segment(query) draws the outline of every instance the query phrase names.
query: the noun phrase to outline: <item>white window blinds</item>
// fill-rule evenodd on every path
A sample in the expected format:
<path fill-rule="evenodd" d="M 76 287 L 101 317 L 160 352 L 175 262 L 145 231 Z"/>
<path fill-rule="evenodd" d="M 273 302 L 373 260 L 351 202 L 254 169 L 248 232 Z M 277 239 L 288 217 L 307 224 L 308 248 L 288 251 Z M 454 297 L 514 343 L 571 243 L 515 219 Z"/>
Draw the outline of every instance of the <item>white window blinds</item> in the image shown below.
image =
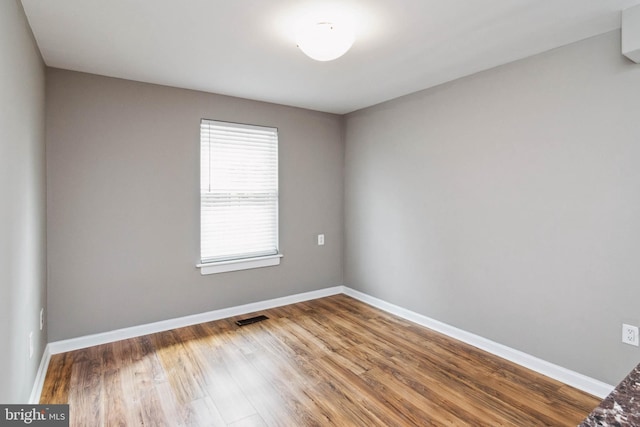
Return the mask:
<path fill-rule="evenodd" d="M 201 124 L 201 263 L 250 258 L 278 254 L 278 136 L 276 128 L 264 127 L 208 120 L 202 119 Z"/>

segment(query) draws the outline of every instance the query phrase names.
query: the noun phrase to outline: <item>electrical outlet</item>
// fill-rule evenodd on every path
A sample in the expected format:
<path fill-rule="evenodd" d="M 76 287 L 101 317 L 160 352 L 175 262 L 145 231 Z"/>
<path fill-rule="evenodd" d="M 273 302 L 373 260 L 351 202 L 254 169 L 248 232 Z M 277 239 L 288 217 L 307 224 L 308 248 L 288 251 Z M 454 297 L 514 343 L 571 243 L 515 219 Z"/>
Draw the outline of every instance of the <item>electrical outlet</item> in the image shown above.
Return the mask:
<path fill-rule="evenodd" d="M 320 247 L 321 246 L 325 244 L 325 238 L 324 234 L 318 234 L 317 239 L 317 243 Z"/>
<path fill-rule="evenodd" d="M 635 346 L 639 346 L 639 328 L 636 326 L 626 324 L 622 324 L 622 342 L 631 345 Z"/>
<path fill-rule="evenodd" d="M 34 331 L 31 331 L 29 335 L 29 359 L 32 359 L 34 352 L 33 332 Z"/>
<path fill-rule="evenodd" d="M 44 308 L 41 308 L 40 313 L 40 318 L 39 327 L 41 331 L 43 330 L 44 326 Z"/>

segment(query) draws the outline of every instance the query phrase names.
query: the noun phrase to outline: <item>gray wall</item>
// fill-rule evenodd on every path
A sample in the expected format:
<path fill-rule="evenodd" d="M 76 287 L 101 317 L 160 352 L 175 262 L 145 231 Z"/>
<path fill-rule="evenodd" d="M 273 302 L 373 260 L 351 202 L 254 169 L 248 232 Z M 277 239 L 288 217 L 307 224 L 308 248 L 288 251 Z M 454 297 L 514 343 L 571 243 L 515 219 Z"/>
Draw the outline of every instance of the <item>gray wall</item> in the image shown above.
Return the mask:
<path fill-rule="evenodd" d="M 0 403 L 27 403 L 47 338 L 46 331 L 39 331 L 39 313 L 46 300 L 45 167 L 44 105 L 45 87 L 44 66 L 19 2 L 15 0 L 2 0 L 0 4 L 0 368 Z M 29 334 L 33 330 L 34 357 L 29 361 Z"/>
<path fill-rule="evenodd" d="M 48 68 L 47 77 L 47 161 L 48 173 L 49 339 L 53 341 L 319 289 L 342 284 L 343 188 L 344 148 L 340 116 L 222 96 Z M 280 171 L 280 244 L 284 257 L 280 266 L 203 276 L 195 266 L 199 259 L 199 122 L 204 118 L 279 127 Z M 326 246 L 316 246 L 317 233 L 326 233 Z"/>
<path fill-rule="evenodd" d="M 347 115 L 346 127 L 345 182 L 345 281 L 348 286 L 609 383 L 617 383 L 640 359 L 640 349 L 620 343 L 622 321 L 640 325 L 640 67 L 621 57 L 619 32 L 612 32 Z"/>

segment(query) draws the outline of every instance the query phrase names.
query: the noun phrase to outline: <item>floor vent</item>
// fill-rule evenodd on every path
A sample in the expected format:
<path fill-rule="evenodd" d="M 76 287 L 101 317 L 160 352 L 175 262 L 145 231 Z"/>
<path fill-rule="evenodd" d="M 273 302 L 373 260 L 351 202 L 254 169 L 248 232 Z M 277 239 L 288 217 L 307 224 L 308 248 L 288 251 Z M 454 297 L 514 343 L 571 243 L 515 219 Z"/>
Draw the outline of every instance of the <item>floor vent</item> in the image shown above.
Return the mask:
<path fill-rule="evenodd" d="M 268 317 L 264 315 L 261 315 L 253 317 L 236 321 L 237 326 L 244 326 L 258 322 L 269 319 L 268 318 Z"/>

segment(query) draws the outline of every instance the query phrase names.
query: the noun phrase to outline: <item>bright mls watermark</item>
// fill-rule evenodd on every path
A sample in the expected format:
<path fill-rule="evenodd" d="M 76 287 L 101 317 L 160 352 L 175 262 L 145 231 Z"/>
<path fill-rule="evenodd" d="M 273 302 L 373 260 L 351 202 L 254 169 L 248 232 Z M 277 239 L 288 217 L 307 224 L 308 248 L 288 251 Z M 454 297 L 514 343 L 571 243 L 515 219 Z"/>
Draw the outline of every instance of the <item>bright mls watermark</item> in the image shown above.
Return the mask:
<path fill-rule="evenodd" d="M 69 427 L 69 405 L 64 404 L 56 405 L 21 405 L 17 404 L 9 405 L 4 405 L 0 404 L 0 427 L 9 426 L 24 426 L 57 427 Z"/>

